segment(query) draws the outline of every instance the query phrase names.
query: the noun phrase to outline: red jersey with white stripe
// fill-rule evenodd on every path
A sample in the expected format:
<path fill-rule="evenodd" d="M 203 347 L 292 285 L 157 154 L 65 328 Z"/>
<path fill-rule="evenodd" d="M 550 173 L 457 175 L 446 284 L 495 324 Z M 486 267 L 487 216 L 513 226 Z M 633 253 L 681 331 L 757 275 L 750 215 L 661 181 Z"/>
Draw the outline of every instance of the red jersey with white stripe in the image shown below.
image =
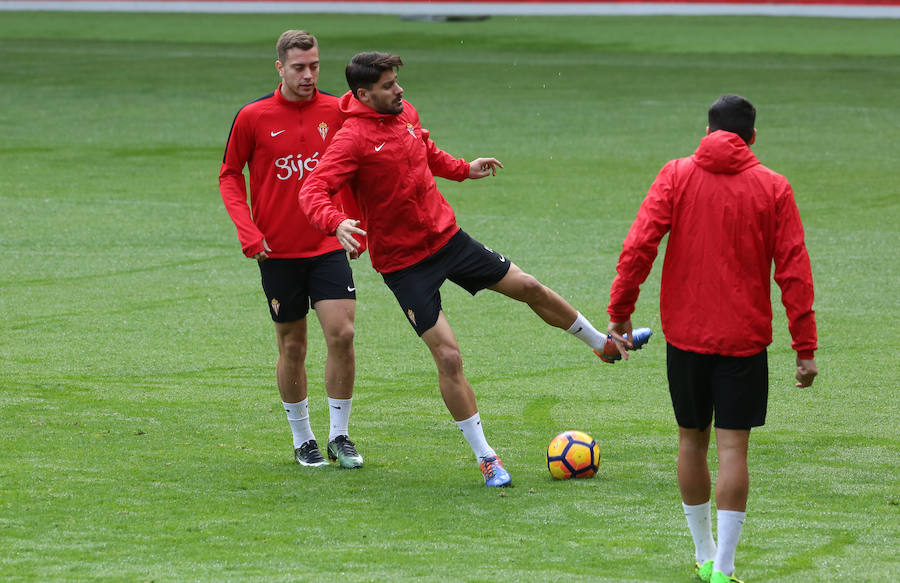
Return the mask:
<path fill-rule="evenodd" d="M 608 311 L 613 322 L 627 321 L 634 309 L 640 286 L 649 273 L 663 235 L 669 233 L 661 279 L 660 308 L 663 332 L 668 342 L 680 349 L 705 354 L 748 357 L 761 351 L 772 342 L 772 310 L 770 294 L 772 264 L 786 310 L 793 347 L 799 358 L 812 358 L 817 345 L 812 274 L 799 213 L 790 184 L 784 177 L 761 165 L 746 143 L 736 134 L 717 130 L 703 139 L 693 156 L 667 162 L 654 181 L 624 242 L 610 296 Z"/>
<path fill-rule="evenodd" d="M 461 182 L 469 176 L 469 164 L 461 158 L 457 159 L 438 148 L 421 125 L 417 111 L 407 102 L 403 100 L 403 111 L 398 114 L 381 114 L 361 103 L 349 92 L 339 99 L 341 110 L 349 116 L 316 169 L 302 187 L 299 197 L 300 205 L 315 227 L 331 234 L 344 219 L 355 218 L 342 210 L 330 199 L 347 184 L 360 211 L 373 267 L 381 273 L 394 272 L 429 257 L 442 248 L 459 229 L 452 209 L 435 185 L 435 175 Z"/>
<path fill-rule="evenodd" d="M 316 166 L 346 117 L 338 108 L 338 97 L 318 92 L 309 101 L 290 101 L 283 98 L 280 85 L 275 92 L 244 106 L 236 116 L 227 143 L 219 177 L 220 191 L 226 208 L 235 225 L 244 255 L 251 257 L 264 250 L 263 239 L 271 250 L 266 253 L 271 258 L 296 258 L 316 256 L 343 248 L 335 237 L 326 235 L 311 226 L 297 204 L 297 193 L 303 182 Z M 249 207 L 243 169 L 245 165 L 249 165 L 250 198 Z"/>

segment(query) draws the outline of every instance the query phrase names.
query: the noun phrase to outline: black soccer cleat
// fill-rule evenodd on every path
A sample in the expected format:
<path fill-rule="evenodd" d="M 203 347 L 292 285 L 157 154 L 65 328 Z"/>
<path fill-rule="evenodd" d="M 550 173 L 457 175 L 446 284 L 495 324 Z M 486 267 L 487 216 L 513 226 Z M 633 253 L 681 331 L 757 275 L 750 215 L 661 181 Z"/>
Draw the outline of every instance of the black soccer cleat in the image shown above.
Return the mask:
<path fill-rule="evenodd" d="M 294 450 L 294 456 L 296 461 L 302 466 L 313 467 L 327 466 L 328 462 L 323 456 L 315 440 L 311 440 L 306 442 Z"/>

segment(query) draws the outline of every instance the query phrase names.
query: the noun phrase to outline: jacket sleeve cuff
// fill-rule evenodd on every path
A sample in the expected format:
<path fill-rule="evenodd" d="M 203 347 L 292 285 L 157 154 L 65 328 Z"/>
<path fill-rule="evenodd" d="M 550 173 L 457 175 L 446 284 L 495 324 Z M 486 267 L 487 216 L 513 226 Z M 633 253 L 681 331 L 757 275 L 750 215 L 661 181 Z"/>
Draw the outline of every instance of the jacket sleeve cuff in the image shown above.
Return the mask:
<path fill-rule="evenodd" d="M 814 358 L 814 350 L 802 350 L 797 352 L 797 359 L 810 360 Z"/>
<path fill-rule="evenodd" d="M 610 322 L 616 323 L 620 323 L 628 321 L 632 314 L 628 313 L 619 312 L 608 308 L 607 312 L 610 318 Z"/>
<path fill-rule="evenodd" d="M 259 241 L 253 244 L 246 246 L 243 250 L 246 257 L 251 258 L 260 252 L 264 251 L 263 240 L 264 239 L 260 239 Z"/>
<path fill-rule="evenodd" d="M 345 220 L 351 217 L 343 213 L 337 212 L 333 217 L 329 223 L 328 228 L 327 235 L 334 235 L 338 226 Z"/>

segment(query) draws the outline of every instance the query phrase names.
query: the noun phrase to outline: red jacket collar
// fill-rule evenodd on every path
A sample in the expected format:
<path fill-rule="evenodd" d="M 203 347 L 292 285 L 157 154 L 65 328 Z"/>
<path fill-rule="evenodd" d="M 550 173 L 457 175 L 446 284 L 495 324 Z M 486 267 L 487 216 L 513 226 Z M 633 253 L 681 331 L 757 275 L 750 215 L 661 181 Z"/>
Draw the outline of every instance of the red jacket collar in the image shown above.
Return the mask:
<path fill-rule="evenodd" d="M 316 89 L 311 99 L 304 101 L 294 101 L 286 99 L 282 93 L 281 89 L 283 84 L 280 82 L 275 92 L 275 97 L 279 104 L 299 108 L 303 108 L 308 107 L 317 102 L 319 95 L 318 89 Z"/>

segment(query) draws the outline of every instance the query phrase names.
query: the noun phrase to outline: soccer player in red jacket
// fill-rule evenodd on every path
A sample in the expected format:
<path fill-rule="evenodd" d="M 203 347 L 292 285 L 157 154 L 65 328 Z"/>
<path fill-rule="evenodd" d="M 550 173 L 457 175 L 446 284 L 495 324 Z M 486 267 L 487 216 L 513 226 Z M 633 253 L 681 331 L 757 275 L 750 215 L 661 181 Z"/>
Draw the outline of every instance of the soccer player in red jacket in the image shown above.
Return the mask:
<path fill-rule="evenodd" d="M 493 176 L 502 165 L 496 158 L 456 159 L 439 149 L 421 126 L 416 110 L 402 98 L 403 90 L 397 82 L 396 68 L 403 64 L 397 56 L 373 52 L 356 54 L 345 70 L 350 91 L 341 98 L 341 109 L 349 116 L 315 171 L 304 184 L 299 195 L 300 205 L 314 226 L 329 234 L 333 233 L 350 253 L 360 244 L 355 237 L 366 235 L 371 261 L 395 295 L 407 319 L 430 350 L 437 367 L 440 390 L 445 403 L 477 457 L 487 486 L 507 486 L 511 479 L 485 438 L 472 387 L 464 375 L 458 343 L 442 310 L 439 289 L 447 278 L 473 294 L 488 288 L 528 304 L 545 322 L 574 334 L 595 349 L 602 349 L 607 336 L 599 332 L 563 298 L 497 252 L 475 241 L 457 225 L 453 210 L 437 189 L 435 175 L 457 181 Z M 340 210 L 330 198 L 348 183 L 362 215 L 356 218 Z"/>
<path fill-rule="evenodd" d="M 818 371 L 813 355 L 817 345 L 811 269 L 799 213 L 788 180 L 759 163 L 749 147 L 755 140 L 755 108 L 743 97 L 725 94 L 709 108 L 707 133 L 693 156 L 670 161 L 662 169 L 650 189 L 625 240 L 610 294 L 610 333 L 624 349 L 628 343 L 621 335 L 632 332 L 630 318 L 642 284 L 650 271 L 663 235 L 669 233 L 661 280 L 660 307 L 663 332 L 667 341 L 667 364 L 670 393 L 679 430 L 678 477 L 684 509 L 695 546 L 695 570 L 703 581 L 734 582 L 734 558 L 745 515 L 749 486 L 747 456 L 750 428 L 764 425 L 768 395 L 768 369 L 766 347 L 772 342 L 771 267 L 782 295 L 796 356 L 796 386 L 810 387 Z M 719 467 L 716 488 L 718 547 L 712 534 L 710 505 L 711 485 L 707 456 L 712 419 L 715 423 Z"/>
<path fill-rule="evenodd" d="M 257 260 L 276 335 L 279 355 L 276 367 L 277 383 L 293 438 L 295 460 L 303 466 L 327 466 L 309 422 L 305 358 L 307 350 L 307 312 L 312 304 L 326 339 L 325 389 L 328 396 L 330 419 L 328 456 L 346 468 L 361 467 L 364 461 L 347 435 L 355 374 L 354 336 L 355 288 L 346 252 L 335 237 L 325 235 L 311 226 L 297 205 L 296 190 L 311 173 L 345 118 L 338 108 L 336 97 L 318 92 L 319 57 L 317 39 L 305 31 L 288 30 L 277 41 L 277 69 L 282 81 L 275 92 L 246 105 L 237 114 L 229 136 L 219 178 L 221 196 L 238 234 L 245 256 Z M 249 165 L 250 185 L 249 208 L 243 166 Z"/>

